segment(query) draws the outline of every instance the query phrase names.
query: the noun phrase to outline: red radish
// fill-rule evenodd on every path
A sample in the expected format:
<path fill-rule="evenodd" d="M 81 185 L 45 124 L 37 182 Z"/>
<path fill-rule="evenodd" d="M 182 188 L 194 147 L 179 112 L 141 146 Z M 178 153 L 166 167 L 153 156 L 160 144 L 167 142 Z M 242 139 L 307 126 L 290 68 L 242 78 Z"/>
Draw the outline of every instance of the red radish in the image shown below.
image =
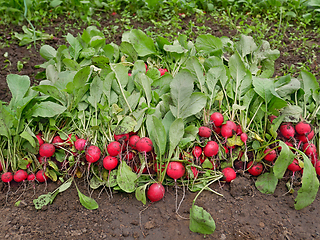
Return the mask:
<path fill-rule="evenodd" d="M 193 174 L 193 178 L 196 179 L 197 179 L 199 172 L 196 167 L 191 166 L 191 170 Z"/>
<path fill-rule="evenodd" d="M 243 141 L 245 145 L 246 145 L 246 144 L 248 137 L 246 133 L 241 133 L 240 137 L 241 141 Z"/>
<path fill-rule="evenodd" d="M 211 114 L 210 119 L 213 123 L 215 127 L 217 127 L 221 126 L 224 120 L 224 118 L 222 114 L 218 112 L 213 112 L 215 113 Z"/>
<path fill-rule="evenodd" d="M 87 148 L 85 156 L 87 161 L 90 163 L 92 163 L 97 162 L 100 158 L 101 154 L 101 150 L 96 146 L 92 145 Z"/>
<path fill-rule="evenodd" d="M 225 152 L 227 155 L 229 151 L 227 147 L 225 146 L 223 146 L 225 150 Z"/>
<path fill-rule="evenodd" d="M 107 145 L 107 151 L 109 154 L 109 155 L 114 157 L 115 156 L 119 155 L 121 152 L 121 144 L 119 142 L 115 141 L 111 142 Z"/>
<path fill-rule="evenodd" d="M 264 154 L 268 154 L 264 157 L 264 160 L 271 162 L 275 160 L 277 156 L 276 152 L 273 148 L 273 150 L 269 149 L 265 149 L 264 152 Z"/>
<path fill-rule="evenodd" d="M 44 145 L 44 142 L 42 138 L 41 139 L 41 134 L 40 133 L 36 135 L 36 137 L 39 143 L 39 145 L 40 147 L 43 143 Z"/>
<path fill-rule="evenodd" d="M 148 69 L 148 67 L 146 63 L 145 64 L 146 72 Z"/>
<path fill-rule="evenodd" d="M 132 76 L 132 74 L 130 73 L 128 73 L 128 76 Z"/>
<path fill-rule="evenodd" d="M 76 149 L 79 151 L 83 151 L 85 148 L 87 141 L 85 139 L 79 138 L 81 139 L 77 139 L 74 144 Z"/>
<path fill-rule="evenodd" d="M 205 147 L 204 148 L 204 155 L 208 157 L 212 157 L 216 155 L 217 155 L 217 154 L 219 150 L 219 145 L 214 141 L 209 141 Z"/>
<path fill-rule="evenodd" d="M 248 162 L 247 166 L 248 170 L 249 173 L 254 176 L 257 176 L 261 174 L 263 170 L 263 165 L 260 163 L 254 163 L 253 165 L 253 161 L 249 161 L 251 162 Z"/>
<path fill-rule="evenodd" d="M 163 69 L 164 68 L 159 68 L 160 75 L 162 76 L 167 72 L 169 71 L 165 68 Z"/>
<path fill-rule="evenodd" d="M 115 142 L 116 141 L 120 141 L 118 142 L 123 141 L 128 141 L 129 137 L 129 134 L 128 133 L 124 134 L 114 135 Z"/>
<path fill-rule="evenodd" d="M 166 170 L 167 175 L 175 180 L 175 181 L 180 178 L 185 174 L 185 169 L 184 165 L 180 162 L 170 162 L 168 165 L 167 172 Z"/>
<path fill-rule="evenodd" d="M 314 136 L 314 130 L 312 130 L 308 133 L 303 135 L 297 134 L 296 138 L 300 141 L 300 142 L 305 143 L 309 141 L 311 141 Z"/>
<path fill-rule="evenodd" d="M 212 133 L 211 129 L 207 127 L 202 126 L 198 128 L 200 129 L 199 130 L 198 135 L 201 137 L 209 138 L 210 137 Z"/>
<path fill-rule="evenodd" d="M 147 191 L 147 195 L 148 199 L 152 202 L 156 202 L 160 200 L 164 197 L 165 191 L 165 189 L 161 183 L 153 183 L 149 188 Z"/>
<path fill-rule="evenodd" d="M 39 156 L 37 158 L 40 164 L 44 163 L 46 158 L 47 157 Z"/>
<path fill-rule="evenodd" d="M 131 137 L 130 135 L 129 142 L 129 146 L 133 147 L 132 148 L 132 149 L 136 149 L 136 144 L 140 139 L 141 138 L 137 135 L 132 135 Z"/>
<path fill-rule="evenodd" d="M 311 155 L 310 158 L 312 164 L 315 165 L 318 160 L 318 157 L 315 155 Z"/>
<path fill-rule="evenodd" d="M 124 158 L 128 161 L 130 161 L 135 157 L 135 153 L 130 151 L 131 152 L 126 152 L 124 157 L 126 157 Z"/>
<path fill-rule="evenodd" d="M 114 16 L 118 13 L 115 12 L 112 12 L 111 15 Z"/>
<path fill-rule="evenodd" d="M 103 160 L 103 165 L 105 169 L 110 171 L 117 167 L 118 163 L 118 159 L 115 157 L 110 156 L 106 156 Z"/>
<path fill-rule="evenodd" d="M 55 148 L 53 144 L 47 143 L 45 143 L 41 145 L 39 149 L 39 152 L 40 156 L 45 157 L 51 157 L 55 152 Z"/>
<path fill-rule="evenodd" d="M 214 127 L 213 130 L 215 132 L 218 134 L 222 133 L 221 132 L 221 127 Z"/>
<path fill-rule="evenodd" d="M 198 146 L 195 146 L 193 149 L 192 153 L 194 157 L 198 160 L 202 153 L 202 148 Z"/>
<path fill-rule="evenodd" d="M 27 179 L 28 175 L 26 171 L 21 169 L 19 170 L 16 172 L 15 171 L 14 178 L 13 176 L 15 182 L 19 182 L 18 183 L 23 181 Z"/>
<path fill-rule="evenodd" d="M 40 183 L 42 183 L 46 181 L 47 179 L 48 181 L 48 177 L 44 171 L 45 170 L 39 170 L 36 174 L 36 180 Z"/>
<path fill-rule="evenodd" d="M 295 131 L 296 129 L 297 134 L 301 135 L 305 135 L 311 132 L 312 128 L 311 130 L 311 125 L 303 121 L 299 122 L 295 127 Z"/>
<path fill-rule="evenodd" d="M 318 155 L 315 153 L 317 153 L 317 149 L 315 145 L 311 143 L 305 143 L 303 146 L 303 150 L 308 157 L 309 155 L 309 157 L 314 155 L 314 156 Z"/>
<path fill-rule="evenodd" d="M 230 167 L 226 167 L 228 168 L 224 168 L 222 171 L 223 174 L 226 182 L 230 182 L 236 178 L 236 173 L 234 169 Z"/>
<path fill-rule="evenodd" d="M 283 123 L 282 125 L 281 123 L 280 129 L 279 127 L 280 131 L 280 132 L 284 137 L 288 139 L 292 137 L 293 138 L 295 134 L 295 130 L 291 123 Z"/>
<path fill-rule="evenodd" d="M 274 122 L 272 121 L 278 117 L 274 115 L 270 115 L 269 117 L 269 121 L 272 123 Z"/>
<path fill-rule="evenodd" d="M 37 178 L 36 177 L 34 173 L 30 173 L 27 177 L 27 180 L 29 181 L 33 181 Z"/>
<path fill-rule="evenodd" d="M 1 175 L 1 179 L 4 183 L 8 183 L 12 181 L 13 179 L 13 173 L 11 172 L 6 172 Z"/>
<path fill-rule="evenodd" d="M 320 177 L 320 161 L 317 161 L 315 165 L 315 167 L 317 175 L 319 175 Z"/>
<path fill-rule="evenodd" d="M 147 152 L 145 153 L 151 152 L 153 148 L 153 144 L 151 140 L 147 137 L 145 137 L 141 138 L 136 144 L 136 147 L 137 151 L 142 152 Z"/>
<path fill-rule="evenodd" d="M 54 137 L 52 143 L 53 144 L 56 146 L 58 146 L 64 144 L 64 142 L 59 135 L 58 135 Z"/>
<path fill-rule="evenodd" d="M 286 140 L 285 144 L 290 147 L 293 147 L 293 144 L 287 141 Z M 279 144 L 278 148 L 281 152 L 282 148 Z"/>
<path fill-rule="evenodd" d="M 296 159 L 294 159 L 292 163 L 288 166 L 288 170 L 292 171 L 293 172 L 300 171 L 302 169 L 299 165 L 299 161 Z"/>
<path fill-rule="evenodd" d="M 238 136 L 242 134 L 243 132 L 240 125 L 237 125 L 236 134 Z"/>
<path fill-rule="evenodd" d="M 72 134 L 69 134 L 67 139 L 66 142 L 68 145 L 73 145 L 73 141 L 74 143 L 72 136 L 74 136 L 77 141 L 79 139 L 77 135 L 70 133 Z"/>
<path fill-rule="evenodd" d="M 238 157 L 238 159 L 241 159 L 243 157 L 244 153 L 243 151 L 240 151 Z"/>
<path fill-rule="evenodd" d="M 200 160 L 199 158 L 201 165 L 207 158 L 205 156 L 204 157 L 200 157 Z"/>
<path fill-rule="evenodd" d="M 225 125 L 224 123 L 221 128 L 221 134 L 224 138 L 228 138 L 233 136 L 234 133 L 236 133 L 237 127 L 235 123 L 231 121 L 227 121 Z"/>

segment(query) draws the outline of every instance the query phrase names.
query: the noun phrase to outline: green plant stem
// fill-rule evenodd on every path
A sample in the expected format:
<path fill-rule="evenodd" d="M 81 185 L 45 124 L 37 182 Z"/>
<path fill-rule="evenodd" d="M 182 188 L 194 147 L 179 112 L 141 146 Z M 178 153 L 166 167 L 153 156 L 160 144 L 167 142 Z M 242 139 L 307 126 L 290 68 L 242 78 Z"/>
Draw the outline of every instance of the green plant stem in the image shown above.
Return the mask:
<path fill-rule="evenodd" d="M 215 179 L 210 182 L 200 190 L 196 196 L 193 201 L 193 205 L 200 194 L 201 194 L 203 190 L 205 190 L 208 186 L 217 181 L 224 176 L 222 174 L 219 178 Z"/>

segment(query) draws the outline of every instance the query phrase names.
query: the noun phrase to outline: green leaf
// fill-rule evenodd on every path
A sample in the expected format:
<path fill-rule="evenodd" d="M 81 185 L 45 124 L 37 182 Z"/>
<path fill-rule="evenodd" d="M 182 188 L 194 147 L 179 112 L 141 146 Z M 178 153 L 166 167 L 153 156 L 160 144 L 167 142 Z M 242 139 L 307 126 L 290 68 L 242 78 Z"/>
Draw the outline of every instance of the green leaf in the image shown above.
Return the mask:
<path fill-rule="evenodd" d="M 238 49 L 241 54 L 242 57 L 244 57 L 249 54 L 251 54 L 258 49 L 258 48 L 254 40 L 251 36 L 247 36 L 242 34 L 241 33 L 239 42 L 237 44 Z"/>
<path fill-rule="evenodd" d="M 99 188 L 99 187 L 104 185 L 104 181 L 101 181 L 98 177 L 94 176 L 90 179 L 90 180 L 89 184 L 90 188 L 94 189 L 94 190 Z"/>
<path fill-rule="evenodd" d="M 280 153 L 277 159 L 276 160 L 273 168 L 274 176 L 279 179 L 282 179 L 283 176 L 288 167 L 293 161 L 295 157 L 295 155 L 288 146 L 288 145 L 281 141 L 280 140 L 279 144 L 282 148 Z"/>
<path fill-rule="evenodd" d="M 181 54 L 187 51 L 184 47 L 182 47 L 178 41 L 174 41 L 173 45 L 165 45 L 164 44 L 163 49 L 168 52 Z"/>
<path fill-rule="evenodd" d="M 301 82 L 303 90 L 304 90 L 304 98 L 307 104 L 308 100 L 309 102 L 309 98 L 312 94 L 312 92 L 314 92 L 318 89 L 320 88 L 316 78 L 312 74 L 308 72 L 303 70 L 304 71 L 301 71 L 300 75 L 303 81 Z"/>
<path fill-rule="evenodd" d="M 207 35 L 201 35 L 197 37 L 195 45 L 196 49 L 200 52 L 204 52 L 206 54 L 210 55 L 218 49 L 221 49 L 223 46 L 222 40 L 209 34 L 205 34 Z"/>
<path fill-rule="evenodd" d="M 35 140 L 29 132 L 25 131 L 24 131 L 20 134 L 20 138 L 21 137 L 27 140 L 32 146 L 32 147 L 36 147 L 36 143 Z"/>
<path fill-rule="evenodd" d="M 32 111 L 32 116 L 36 117 L 40 116 L 41 117 L 54 117 L 54 116 L 62 114 L 66 109 L 66 107 L 62 106 L 59 104 L 52 102 L 46 101 L 48 102 L 42 102 L 34 106 L 31 111 Z"/>
<path fill-rule="evenodd" d="M 199 83 L 201 88 L 201 92 L 203 92 L 203 88 L 205 81 L 204 71 L 202 66 L 199 61 L 195 56 L 192 56 L 186 63 L 186 68 L 194 75 L 195 75 Z"/>
<path fill-rule="evenodd" d="M 46 61 L 47 59 L 47 61 L 56 57 L 57 52 L 52 46 L 48 45 L 43 45 L 40 49 L 40 53 L 41 57 L 43 57 Z"/>
<path fill-rule="evenodd" d="M 195 232 L 203 234 L 211 234 L 215 231 L 216 225 L 215 227 L 215 222 L 209 213 L 201 207 L 194 205 L 193 204 L 190 210 L 190 218 L 189 229 L 193 232 Z"/>
<path fill-rule="evenodd" d="M 203 93 L 199 92 L 196 92 L 192 93 L 189 100 L 189 104 L 184 106 L 182 110 L 181 108 L 181 112 L 180 117 L 184 119 L 191 116 L 196 114 L 200 112 L 205 106 L 207 101 L 206 95 Z"/>
<path fill-rule="evenodd" d="M 134 130 L 134 126 L 135 127 L 137 123 L 133 118 L 129 116 L 125 116 L 122 120 L 120 124 L 117 126 L 114 133 L 117 135 L 128 133 Z"/>
<path fill-rule="evenodd" d="M 300 210 L 310 205 L 315 199 L 316 198 L 319 187 L 319 182 L 315 169 L 310 160 L 303 152 L 298 150 L 299 153 L 303 156 L 304 166 L 302 180 L 302 187 L 298 190 L 298 194 L 296 198 L 295 199 L 295 205 L 294 205 L 296 210 Z"/>
<path fill-rule="evenodd" d="M 66 37 L 66 39 L 70 45 L 70 53 L 74 60 L 77 60 L 79 56 L 80 50 L 81 52 L 82 47 L 80 43 L 77 39 L 78 38 L 76 38 L 69 33 L 68 33 Z"/>
<path fill-rule="evenodd" d="M 37 210 L 41 209 L 42 207 L 48 205 L 51 201 L 52 193 L 50 192 L 47 194 L 41 195 L 36 199 L 33 200 L 34 205 Z"/>
<path fill-rule="evenodd" d="M 142 88 L 145 94 L 147 101 L 149 107 L 152 100 L 151 85 L 151 79 L 143 73 L 138 73 L 135 78 L 135 80 Z"/>
<path fill-rule="evenodd" d="M 272 79 L 265 79 L 261 78 L 253 77 L 253 84 L 255 92 L 263 98 L 268 104 L 273 97 L 274 96 L 281 98 L 280 97 L 275 91 L 275 87 L 274 82 Z"/>
<path fill-rule="evenodd" d="M 137 61 L 138 55 L 134 48 L 133 48 L 132 44 L 131 44 L 128 42 L 121 42 L 120 47 L 120 51 L 127 55 L 130 59 L 131 57 L 132 62 L 133 62 Z"/>
<path fill-rule="evenodd" d="M 97 105 L 100 101 L 102 93 L 102 89 L 101 87 L 103 83 L 102 82 L 99 76 L 95 76 L 91 84 L 90 85 L 90 96 L 88 98 L 88 102 L 96 109 L 97 109 Z"/>
<path fill-rule="evenodd" d="M 152 116 L 152 125 L 149 126 L 153 128 L 151 129 L 148 128 L 149 135 L 152 135 L 152 138 L 154 141 L 156 149 L 157 152 L 155 153 L 159 156 L 163 156 L 166 151 L 167 135 L 167 134 L 165 129 L 160 119 L 154 116 Z"/>
<path fill-rule="evenodd" d="M 131 193 L 135 191 L 136 187 L 135 181 L 137 178 L 137 176 L 127 164 L 125 161 L 122 161 L 119 166 L 117 174 L 117 182 L 120 188 L 124 191 L 128 193 Z"/>
<path fill-rule="evenodd" d="M 66 190 L 71 186 L 73 179 L 74 178 L 70 178 L 63 183 L 63 184 L 58 187 L 58 189 L 59 193 L 60 193 Z"/>
<path fill-rule="evenodd" d="M 170 159 L 175 149 L 181 140 L 184 134 L 184 124 L 182 119 L 181 118 L 177 118 L 171 125 L 169 131 L 169 157 Z"/>
<path fill-rule="evenodd" d="M 298 122 L 300 119 L 301 114 L 302 116 L 303 111 L 301 107 L 296 105 L 287 105 L 281 112 L 282 116 L 284 116 L 283 121 L 286 122 Z"/>
<path fill-rule="evenodd" d="M 83 206 L 88 209 L 91 210 L 97 209 L 99 207 L 97 203 L 94 199 L 87 196 L 81 193 L 79 189 L 77 187 L 78 197 L 79 195 L 79 200 L 82 205 Z"/>
<path fill-rule="evenodd" d="M 127 32 L 123 33 L 122 38 L 122 42 L 127 42 L 131 43 L 133 47 L 139 56 L 143 57 L 151 54 L 156 54 L 156 49 L 153 40 L 140 30 L 134 29 L 133 29 L 129 32 Z"/>
<path fill-rule="evenodd" d="M 15 106 L 19 100 L 21 100 L 26 94 L 29 89 L 30 85 L 30 81 L 29 77 L 25 75 L 23 76 L 22 76 L 15 74 L 10 74 L 8 75 L 7 76 L 7 83 L 12 95 L 12 97 L 10 101 L 10 106 Z"/>
<path fill-rule="evenodd" d="M 104 169 L 103 169 L 102 173 L 102 177 L 104 181 L 104 184 L 108 187 L 113 187 L 117 186 L 117 175 L 118 169 L 115 169 L 110 172 Z"/>
<path fill-rule="evenodd" d="M 32 89 L 36 91 L 38 91 L 55 99 L 61 103 L 63 105 L 67 104 L 66 103 L 66 101 L 65 97 L 59 89 L 54 86 L 48 85 L 37 85 L 39 86 L 34 86 Z"/>
<path fill-rule="evenodd" d="M 137 200 L 142 202 L 145 206 L 146 202 L 146 190 L 147 186 L 151 183 L 147 183 L 147 184 L 141 186 L 137 188 L 135 192 L 135 196 Z"/>
<path fill-rule="evenodd" d="M 255 183 L 256 188 L 261 192 L 267 194 L 273 194 L 275 190 L 278 183 L 278 178 L 274 176 L 275 175 L 271 172 L 267 172 L 259 176 L 256 182 Z"/>

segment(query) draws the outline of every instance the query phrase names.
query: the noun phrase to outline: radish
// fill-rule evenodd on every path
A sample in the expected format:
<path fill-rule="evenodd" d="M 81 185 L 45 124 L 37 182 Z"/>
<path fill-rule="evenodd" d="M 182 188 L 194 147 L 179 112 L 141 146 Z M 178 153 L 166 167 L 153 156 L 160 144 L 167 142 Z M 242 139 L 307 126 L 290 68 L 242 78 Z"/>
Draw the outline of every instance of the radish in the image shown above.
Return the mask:
<path fill-rule="evenodd" d="M 191 166 L 191 170 L 193 174 L 193 178 L 196 179 L 197 179 L 199 172 L 196 167 Z"/>
<path fill-rule="evenodd" d="M 13 179 L 13 173 L 9 172 L 6 172 L 1 175 L 1 179 L 4 183 L 8 183 L 12 181 Z"/>
<path fill-rule="evenodd" d="M 312 128 L 311 130 L 311 125 L 303 121 L 299 122 L 295 127 L 295 131 L 296 129 L 297 134 L 301 135 L 305 135 L 311 132 Z"/>
<path fill-rule="evenodd" d="M 44 142 L 42 138 L 41 139 L 41 135 L 39 132 L 36 136 L 37 139 L 39 143 L 39 145 L 40 147 L 43 143 L 44 145 Z"/>
<path fill-rule="evenodd" d="M 48 177 L 44 171 L 45 170 L 39 170 L 36 174 L 36 180 L 40 183 L 42 183 L 46 181 L 47 179 L 48 181 Z"/>
<path fill-rule="evenodd" d="M 85 139 L 79 138 L 81 139 L 77 139 L 74 144 L 76 149 L 79 151 L 83 151 L 85 148 L 87 141 Z"/>
<path fill-rule="evenodd" d="M 136 144 L 136 147 L 137 151 L 141 152 L 145 152 L 146 153 L 151 152 L 153 148 L 153 144 L 151 140 L 147 137 L 145 137 L 141 138 Z"/>
<path fill-rule="evenodd" d="M 221 132 L 221 127 L 214 127 L 213 130 L 216 134 L 220 134 Z"/>
<path fill-rule="evenodd" d="M 202 152 L 202 148 L 198 146 L 195 146 L 193 149 L 192 153 L 194 157 L 195 157 L 197 162 L 199 161 L 199 157 L 201 156 Z"/>
<path fill-rule="evenodd" d="M 317 161 L 315 165 L 315 169 L 318 176 L 319 175 L 320 177 L 320 161 Z"/>
<path fill-rule="evenodd" d="M 235 125 L 237 126 L 236 133 L 237 136 L 241 135 L 243 132 L 240 125 Z"/>
<path fill-rule="evenodd" d="M 209 141 L 205 147 L 204 148 L 204 155 L 208 157 L 212 157 L 216 155 L 217 155 L 218 151 L 219 151 L 219 147 L 217 143 L 214 141 Z"/>
<path fill-rule="evenodd" d="M 213 123 L 215 127 L 217 127 L 221 126 L 224 120 L 224 118 L 222 114 L 218 112 L 213 112 L 215 113 L 211 114 L 210 119 Z"/>
<path fill-rule="evenodd" d="M 41 155 L 37 156 L 37 158 L 40 164 L 44 163 L 46 159 L 46 157 L 40 156 Z"/>
<path fill-rule="evenodd" d="M 162 76 L 167 72 L 169 71 L 165 68 L 163 69 L 164 68 L 159 68 L 160 75 Z"/>
<path fill-rule="evenodd" d="M 147 191 L 147 195 L 148 199 L 152 202 L 156 202 L 160 200 L 164 197 L 165 191 L 165 189 L 161 183 L 153 183 L 149 188 Z"/>
<path fill-rule="evenodd" d="M 241 141 L 243 141 L 245 145 L 246 145 L 246 144 L 248 137 L 246 133 L 241 133 L 240 137 Z"/>
<path fill-rule="evenodd" d="M 198 135 L 201 137 L 209 138 L 210 137 L 212 133 L 211 129 L 207 127 L 202 126 L 198 128 L 200 129 L 199 130 Z"/>
<path fill-rule="evenodd" d="M 269 121 L 272 123 L 274 122 L 272 121 L 278 117 L 274 115 L 270 115 L 269 117 Z"/>
<path fill-rule="evenodd" d="M 317 150 L 316 146 L 314 144 L 310 143 L 305 143 L 303 146 L 303 150 L 307 156 L 316 156 Z"/>
<path fill-rule="evenodd" d="M 115 142 L 116 141 L 122 142 L 125 141 L 125 142 L 128 141 L 129 137 L 129 134 L 127 133 L 125 134 L 114 135 Z"/>
<path fill-rule="evenodd" d="M 264 154 L 268 154 L 264 157 L 264 160 L 271 162 L 275 160 L 277 156 L 276 152 L 273 148 L 273 150 L 269 149 L 265 149 L 264 152 Z"/>
<path fill-rule="evenodd" d="M 299 165 L 299 161 L 296 159 L 294 159 L 292 163 L 289 165 L 287 169 L 293 172 L 300 171 L 302 169 Z"/>
<path fill-rule="evenodd" d="M 114 157 L 120 154 L 121 152 L 121 144 L 119 142 L 115 141 L 111 142 L 110 142 L 107 147 L 107 151 L 109 154 L 109 155 Z"/>
<path fill-rule="evenodd" d="M 287 141 L 286 140 L 285 144 L 290 147 L 293 147 L 293 144 Z M 278 148 L 281 152 L 282 148 L 279 144 Z"/>
<path fill-rule="evenodd" d="M 59 135 L 58 135 L 54 137 L 52 143 L 53 144 L 59 148 L 59 144 L 60 145 L 64 144 L 64 142 Z"/>
<path fill-rule="evenodd" d="M 128 76 L 132 76 L 132 73 L 128 73 Z"/>
<path fill-rule="evenodd" d="M 235 135 L 237 128 L 237 127 L 235 123 L 231 121 L 227 121 L 225 125 L 224 123 L 221 128 L 221 134 L 224 138 L 228 138 L 233 136 L 234 133 Z"/>
<path fill-rule="evenodd" d="M 132 135 L 131 137 L 130 135 L 129 142 L 129 146 L 133 147 L 132 148 L 132 149 L 136 149 L 136 144 L 140 139 L 141 138 L 137 135 Z"/>
<path fill-rule="evenodd" d="M 103 160 L 103 166 L 105 169 L 110 171 L 116 168 L 118 164 L 118 159 L 115 157 L 110 156 L 106 156 Z"/>
<path fill-rule="evenodd" d="M 254 176 L 257 176 L 261 174 L 263 170 L 263 165 L 260 163 L 253 163 L 253 161 L 249 161 L 251 162 L 248 162 L 247 166 L 248 170 L 249 173 Z"/>
<path fill-rule="evenodd" d="M 89 167 L 90 165 L 90 164 L 96 162 L 100 159 L 101 151 L 97 146 L 91 145 L 91 147 L 90 145 L 86 151 L 86 154 L 85 155 L 86 159 L 89 163 Z"/>
<path fill-rule="evenodd" d="M 45 143 L 41 145 L 39 149 L 39 152 L 40 156 L 45 157 L 51 157 L 55 152 L 55 148 L 53 144 L 47 143 Z"/>
<path fill-rule="evenodd" d="M 230 182 L 236 178 L 236 173 L 233 168 L 229 167 L 225 168 L 222 171 L 223 174 L 226 182 Z"/>
<path fill-rule="evenodd" d="M 72 140 L 72 136 L 74 136 L 77 141 L 79 139 L 77 135 L 71 133 L 70 135 L 69 133 L 67 140 L 66 141 L 67 145 L 73 145 L 74 141 Z"/>
<path fill-rule="evenodd" d="M 280 132 L 284 137 L 288 139 L 292 137 L 293 138 L 295 134 L 295 130 L 291 123 L 284 123 L 283 125 L 282 123 L 279 129 L 280 129 Z"/>
<path fill-rule="evenodd" d="M 30 173 L 27 177 L 27 180 L 29 181 L 33 181 L 37 178 L 36 177 L 34 173 Z"/>
<path fill-rule="evenodd" d="M 20 182 L 21 182 L 27 179 L 28 175 L 26 171 L 21 169 L 16 172 L 15 173 L 13 177 L 14 181 L 19 183 Z"/>
<path fill-rule="evenodd" d="M 314 136 L 314 130 L 312 130 L 308 133 L 303 135 L 297 134 L 296 138 L 300 141 L 300 142 L 305 143 L 309 141 L 311 141 Z"/>
<path fill-rule="evenodd" d="M 125 158 L 127 161 L 131 161 L 135 156 L 135 153 L 130 151 L 131 152 L 126 152 L 125 154 Z"/>
<path fill-rule="evenodd" d="M 175 181 L 180 178 L 185 174 L 185 169 L 184 165 L 180 162 L 173 162 L 175 161 L 168 163 L 168 167 L 166 172 L 168 176 L 174 179 Z"/>

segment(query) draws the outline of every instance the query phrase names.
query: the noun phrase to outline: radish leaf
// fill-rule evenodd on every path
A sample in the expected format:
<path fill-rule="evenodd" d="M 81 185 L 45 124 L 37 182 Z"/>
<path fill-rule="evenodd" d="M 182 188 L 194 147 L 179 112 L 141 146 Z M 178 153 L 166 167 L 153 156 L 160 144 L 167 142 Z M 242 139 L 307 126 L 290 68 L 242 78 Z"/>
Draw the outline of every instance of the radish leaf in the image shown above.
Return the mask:
<path fill-rule="evenodd" d="M 137 200 L 142 202 L 145 206 L 146 202 L 146 190 L 147 186 L 151 183 L 147 183 L 147 184 L 141 186 L 136 189 L 135 194 Z"/>
<path fill-rule="evenodd" d="M 209 213 L 201 207 L 197 206 L 198 205 L 193 205 L 190 210 L 190 218 L 189 229 L 193 232 L 195 232 L 203 234 L 211 234 L 215 231 L 216 225 L 215 227 L 215 222 Z"/>
<path fill-rule="evenodd" d="M 278 179 L 276 178 L 272 172 L 268 172 L 261 175 L 260 175 L 255 183 L 255 185 L 260 192 L 267 194 L 273 194 L 275 190 L 278 183 Z"/>
<path fill-rule="evenodd" d="M 281 179 L 283 176 L 288 167 L 292 162 L 294 160 L 295 156 L 288 146 L 288 145 L 281 141 L 278 143 L 280 144 L 278 145 L 282 147 L 280 154 L 275 162 L 273 169 L 274 175 L 276 178 Z"/>
<path fill-rule="evenodd" d="M 137 179 L 137 176 L 127 164 L 125 161 L 121 161 L 117 174 L 117 182 L 120 188 L 124 191 L 128 193 L 134 192 L 136 188 L 135 180 Z"/>
<path fill-rule="evenodd" d="M 77 190 L 79 198 L 80 203 L 86 208 L 90 210 L 93 210 L 98 208 L 99 207 L 97 203 L 94 199 L 87 196 L 81 193 L 79 189 L 77 187 Z"/>

